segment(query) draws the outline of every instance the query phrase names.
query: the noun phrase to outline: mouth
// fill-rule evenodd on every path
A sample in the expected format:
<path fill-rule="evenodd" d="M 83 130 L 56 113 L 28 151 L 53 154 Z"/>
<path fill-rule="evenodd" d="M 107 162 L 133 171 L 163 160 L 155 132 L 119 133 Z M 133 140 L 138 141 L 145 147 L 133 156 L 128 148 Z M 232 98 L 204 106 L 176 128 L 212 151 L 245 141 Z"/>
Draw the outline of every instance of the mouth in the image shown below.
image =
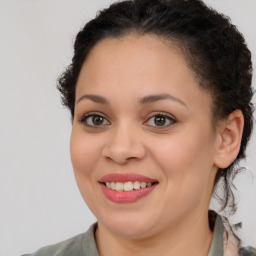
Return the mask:
<path fill-rule="evenodd" d="M 121 192 L 124 191 L 129 191 L 143 189 L 147 187 L 150 187 L 155 185 L 159 182 L 147 182 L 143 181 L 143 182 L 138 181 L 118 182 L 110 181 L 112 182 L 106 182 L 102 184 L 106 186 L 106 187 L 112 190 Z"/>
<path fill-rule="evenodd" d="M 131 173 L 125 174 L 117 173 L 113 173 L 102 177 L 98 182 L 100 183 L 103 192 L 107 198 L 113 202 L 118 203 L 130 203 L 134 202 L 151 193 L 152 190 L 160 183 L 156 180 L 142 175 Z"/>

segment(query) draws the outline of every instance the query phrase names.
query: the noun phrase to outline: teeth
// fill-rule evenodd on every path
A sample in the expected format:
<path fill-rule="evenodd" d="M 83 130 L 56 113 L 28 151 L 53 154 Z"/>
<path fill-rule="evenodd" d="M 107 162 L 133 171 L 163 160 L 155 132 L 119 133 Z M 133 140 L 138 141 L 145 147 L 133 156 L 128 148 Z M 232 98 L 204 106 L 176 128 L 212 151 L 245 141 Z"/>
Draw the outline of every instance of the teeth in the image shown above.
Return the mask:
<path fill-rule="evenodd" d="M 146 186 L 146 182 L 141 182 L 140 186 L 142 187 L 140 188 L 145 188 Z"/>
<path fill-rule="evenodd" d="M 130 191 L 134 189 L 136 190 L 142 188 L 144 188 L 152 186 L 152 183 L 148 182 L 150 183 L 135 181 L 136 182 L 129 181 L 127 182 L 106 182 L 105 185 L 109 188 L 113 190 L 120 191 Z"/>
<path fill-rule="evenodd" d="M 116 185 L 115 190 L 118 191 L 123 191 L 124 185 L 124 183 L 120 182 L 116 182 Z"/>
<path fill-rule="evenodd" d="M 115 182 L 111 182 L 111 187 L 109 187 L 113 190 L 117 189 L 116 188 L 116 183 Z"/>
<path fill-rule="evenodd" d="M 124 189 L 124 191 L 129 191 L 133 190 L 133 182 L 125 182 L 123 187 Z"/>
<path fill-rule="evenodd" d="M 133 183 L 133 188 L 136 189 L 140 189 L 140 182 L 136 181 Z"/>

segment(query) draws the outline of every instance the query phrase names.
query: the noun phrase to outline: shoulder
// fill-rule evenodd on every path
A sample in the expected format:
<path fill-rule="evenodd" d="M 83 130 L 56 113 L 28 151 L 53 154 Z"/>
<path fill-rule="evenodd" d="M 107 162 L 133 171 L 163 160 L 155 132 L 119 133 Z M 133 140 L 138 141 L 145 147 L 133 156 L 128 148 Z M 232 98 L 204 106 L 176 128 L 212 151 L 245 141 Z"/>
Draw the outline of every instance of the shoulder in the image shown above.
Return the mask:
<path fill-rule="evenodd" d="M 85 254 L 82 254 L 82 242 L 84 234 L 81 234 L 56 244 L 46 246 L 38 250 L 35 253 L 31 254 L 26 254 L 21 256 L 44 256 L 49 255 L 56 256 L 60 256 L 77 255 L 82 256 Z"/>
<path fill-rule="evenodd" d="M 244 247 L 239 249 L 239 256 L 256 256 L 256 248 L 250 247 L 250 246 L 248 247 Z"/>
<path fill-rule="evenodd" d="M 227 256 L 256 256 L 256 248 L 250 247 L 252 246 L 245 247 L 241 247 L 241 242 L 234 234 L 226 224 L 223 236 L 224 254 L 222 255 Z"/>
<path fill-rule="evenodd" d="M 21 256 L 68 256 L 72 255 L 79 256 L 98 256 L 98 254 L 94 237 L 94 234 L 97 224 L 95 224 L 91 226 L 87 232 L 83 233 L 56 244 L 46 246 L 42 248 L 31 254 L 25 254 Z"/>

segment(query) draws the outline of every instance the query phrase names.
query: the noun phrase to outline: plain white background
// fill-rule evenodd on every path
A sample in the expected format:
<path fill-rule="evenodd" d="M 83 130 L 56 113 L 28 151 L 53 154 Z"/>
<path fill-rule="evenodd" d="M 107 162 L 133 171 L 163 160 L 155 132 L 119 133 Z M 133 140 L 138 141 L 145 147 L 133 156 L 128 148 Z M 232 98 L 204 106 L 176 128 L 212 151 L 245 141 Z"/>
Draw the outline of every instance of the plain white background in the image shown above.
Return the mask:
<path fill-rule="evenodd" d="M 0 0 L 0 118 L 1 122 L 0 129 L 0 256 L 9 256 L 32 252 L 42 246 L 60 241 L 85 231 L 95 220 L 83 201 L 76 186 L 69 155 L 69 138 L 71 130 L 70 116 L 68 111 L 61 106 L 59 94 L 55 87 L 57 77 L 70 62 L 72 55 L 72 46 L 76 33 L 85 23 L 95 16 L 97 10 L 108 6 L 111 1 L 103 0 L 51 0 Z M 243 221 L 244 225 L 240 233 L 244 245 L 256 245 L 256 182 L 252 180 L 256 172 L 256 137 L 255 132 L 248 149 L 248 160 L 242 164 L 251 172 L 238 176 L 235 181 L 238 189 L 239 208 L 236 215 L 231 218 L 231 222 Z M 207 0 L 206 2 L 221 12 L 227 14 L 243 33 L 252 52 L 255 70 L 256 62 L 256 20 L 255 16 L 256 6 L 256 0 Z"/>

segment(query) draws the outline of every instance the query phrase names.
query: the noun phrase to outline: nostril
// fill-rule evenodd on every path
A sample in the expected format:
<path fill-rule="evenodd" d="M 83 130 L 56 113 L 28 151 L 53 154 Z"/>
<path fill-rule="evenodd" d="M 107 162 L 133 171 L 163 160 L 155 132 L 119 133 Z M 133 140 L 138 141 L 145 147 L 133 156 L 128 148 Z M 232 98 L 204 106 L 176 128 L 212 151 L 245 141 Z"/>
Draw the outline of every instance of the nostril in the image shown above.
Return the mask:
<path fill-rule="evenodd" d="M 121 128 L 112 136 L 109 137 L 109 141 L 108 141 L 103 149 L 102 153 L 105 158 L 109 161 L 111 161 L 110 160 L 122 165 L 126 164 L 131 161 L 135 160 L 139 160 L 145 157 L 145 149 L 141 140 L 139 140 L 137 136 L 135 137 L 136 133 L 131 131 L 128 132 L 124 130 L 124 129 L 128 130 L 126 126 L 123 130 Z M 115 132 L 113 129 L 113 133 Z M 120 130 L 122 130 L 122 131 L 121 133 Z"/>

